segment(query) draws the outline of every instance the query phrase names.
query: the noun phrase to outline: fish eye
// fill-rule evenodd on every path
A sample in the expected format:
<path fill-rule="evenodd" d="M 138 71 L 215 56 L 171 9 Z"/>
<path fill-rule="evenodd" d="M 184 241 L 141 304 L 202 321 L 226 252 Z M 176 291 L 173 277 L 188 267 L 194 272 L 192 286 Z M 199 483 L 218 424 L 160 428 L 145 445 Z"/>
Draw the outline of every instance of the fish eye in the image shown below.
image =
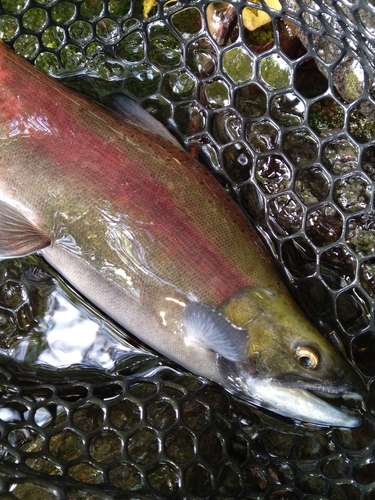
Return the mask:
<path fill-rule="evenodd" d="M 304 346 L 302 347 L 297 347 L 295 351 L 295 358 L 298 363 L 304 368 L 311 369 L 316 369 L 319 363 L 319 357 L 317 352 L 313 349 L 309 347 Z"/>

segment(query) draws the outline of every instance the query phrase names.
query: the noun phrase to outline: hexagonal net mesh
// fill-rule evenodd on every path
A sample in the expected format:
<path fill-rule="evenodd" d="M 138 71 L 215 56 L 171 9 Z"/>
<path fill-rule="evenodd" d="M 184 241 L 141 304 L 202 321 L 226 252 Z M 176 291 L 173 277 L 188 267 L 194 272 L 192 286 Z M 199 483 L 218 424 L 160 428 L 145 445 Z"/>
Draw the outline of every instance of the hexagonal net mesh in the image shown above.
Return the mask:
<path fill-rule="evenodd" d="M 370 411 L 359 430 L 309 430 L 242 405 L 215 385 L 167 370 L 154 377 L 138 378 L 127 369 L 111 375 L 95 371 L 35 371 L 4 357 L 1 369 L 1 498 L 281 498 L 375 498 L 373 448 L 375 429 L 371 414 L 373 386 L 375 263 L 375 220 L 373 212 L 373 183 L 375 176 L 375 110 L 374 95 L 375 7 L 372 1 L 261 0 L 252 2 L 90 0 L 76 1 L 0 0 L 0 35 L 14 50 L 43 70 L 99 101 L 116 92 L 126 93 L 168 125 L 191 153 L 199 157 L 231 191 L 259 230 L 301 306 L 324 333 L 335 331 L 350 357 L 368 381 Z M 5 347 L 37 325 L 41 285 L 48 296 L 52 284 L 34 285 L 29 277 L 30 263 L 5 265 L 0 289 L 1 325 Z"/>

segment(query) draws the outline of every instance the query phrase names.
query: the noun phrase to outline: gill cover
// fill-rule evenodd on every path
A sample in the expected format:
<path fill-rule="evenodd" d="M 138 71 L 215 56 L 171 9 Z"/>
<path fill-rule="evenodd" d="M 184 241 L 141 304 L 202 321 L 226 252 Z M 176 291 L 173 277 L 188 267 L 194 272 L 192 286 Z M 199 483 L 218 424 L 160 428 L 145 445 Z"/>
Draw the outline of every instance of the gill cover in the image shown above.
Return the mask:
<path fill-rule="evenodd" d="M 217 353 L 217 370 L 223 385 L 231 392 L 235 393 L 256 404 L 288 417 L 319 425 L 353 427 L 360 425 L 361 418 L 358 412 L 349 409 L 345 406 L 336 407 L 330 398 L 336 398 L 361 400 L 361 382 L 349 364 L 336 352 L 332 346 L 307 320 L 287 295 L 275 295 L 265 289 L 248 289 L 233 297 L 222 307 L 221 312 L 204 305 L 193 303 L 185 308 L 183 320 L 186 335 L 191 337 L 201 345 Z"/>

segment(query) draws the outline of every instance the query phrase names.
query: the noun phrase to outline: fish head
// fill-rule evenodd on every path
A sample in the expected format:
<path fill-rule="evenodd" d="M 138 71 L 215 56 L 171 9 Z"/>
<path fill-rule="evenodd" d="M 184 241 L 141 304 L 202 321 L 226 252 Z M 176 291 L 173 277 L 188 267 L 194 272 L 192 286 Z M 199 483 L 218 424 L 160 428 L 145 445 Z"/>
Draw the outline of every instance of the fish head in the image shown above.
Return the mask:
<path fill-rule="evenodd" d="M 228 301 L 222 308 L 222 314 L 236 327 L 248 330 L 247 358 L 236 361 L 225 359 L 225 354 L 218 356 L 217 366 L 224 384 L 232 391 L 280 414 L 297 420 L 325 426 L 355 427 L 361 424 L 361 417 L 357 410 L 348 407 L 362 401 L 364 386 L 360 378 L 351 365 L 309 322 L 287 294 L 276 294 L 263 289 L 248 289 Z"/>

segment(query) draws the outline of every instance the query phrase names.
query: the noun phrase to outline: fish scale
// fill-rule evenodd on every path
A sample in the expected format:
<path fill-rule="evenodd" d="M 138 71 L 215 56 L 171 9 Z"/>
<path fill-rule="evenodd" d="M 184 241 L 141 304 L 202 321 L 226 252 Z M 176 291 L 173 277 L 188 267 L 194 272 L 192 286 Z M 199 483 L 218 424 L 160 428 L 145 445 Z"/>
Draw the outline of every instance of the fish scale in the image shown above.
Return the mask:
<path fill-rule="evenodd" d="M 164 169 L 164 163 L 156 160 L 150 164 L 150 158 L 162 157 L 171 146 L 153 143 L 153 148 L 148 148 L 151 139 L 144 130 L 137 130 L 137 135 L 125 122 L 121 131 L 116 121 L 96 107 L 85 113 L 82 109 L 82 100 L 63 89 L 59 90 L 72 105 L 65 108 L 61 114 L 57 112 L 54 98 L 46 99 L 53 87 L 52 83 L 45 82 L 46 88 L 39 103 L 32 109 L 24 109 L 26 122 L 28 114 L 36 114 L 40 107 L 50 130 L 61 130 L 62 124 L 68 129 L 59 140 L 59 132 L 53 135 L 43 129 L 34 133 L 35 143 L 30 137 L 30 148 L 35 148 L 33 155 L 36 164 L 40 165 L 40 174 L 34 171 L 33 178 L 36 186 L 40 181 L 38 175 L 43 175 L 43 184 L 50 185 L 49 178 L 59 176 L 56 189 L 65 189 L 64 197 L 69 199 L 71 190 L 65 179 L 70 178 L 71 185 L 81 184 L 81 200 L 83 207 L 96 205 L 104 212 L 109 211 L 109 217 L 116 217 L 117 212 L 121 212 L 123 199 L 127 199 L 129 213 L 135 212 L 131 219 L 142 221 L 140 227 L 148 225 L 158 236 L 154 238 L 160 242 L 179 236 L 180 245 L 166 244 L 171 255 L 182 247 L 179 260 L 188 262 L 183 273 L 196 272 L 198 262 L 201 261 L 200 275 L 209 280 L 221 262 L 220 281 L 216 292 L 222 300 L 231 295 L 234 287 L 246 285 L 243 275 L 250 274 L 245 268 L 257 268 L 257 262 L 246 261 L 244 249 L 246 244 L 242 235 L 228 230 L 229 238 L 224 238 L 215 231 L 215 222 L 220 216 L 213 218 L 211 213 L 219 214 L 230 225 L 234 219 L 239 217 L 239 210 L 233 210 L 232 202 L 223 203 L 223 191 L 214 183 L 209 175 L 195 173 L 204 171 L 189 156 L 179 151 L 172 151 L 172 162 Z M 184 178 L 194 190 L 203 189 L 206 183 L 215 196 L 202 196 L 199 202 L 202 206 L 197 215 L 197 207 L 189 205 L 184 187 Z M 209 252 L 208 239 L 216 246 L 220 245 L 220 251 L 225 250 L 225 255 L 235 254 L 226 278 L 225 267 L 230 259 L 215 261 L 214 253 L 205 262 L 200 258 Z M 4 78 L 4 85 L 11 89 L 17 85 L 20 93 L 30 85 L 30 75 L 26 72 L 22 81 L 17 71 L 12 78 Z M 119 156 L 126 155 L 127 173 L 125 177 L 121 168 L 108 168 L 103 172 L 102 164 L 115 165 L 122 161 Z M 255 234 L 249 224 L 241 217 L 242 227 L 250 236 Z M 185 168 L 181 184 L 179 161 L 192 167 Z M 261 267 L 261 281 L 266 282 L 266 271 L 268 264 Z M 164 248 L 157 274 L 167 260 Z M 151 205 L 146 213 L 142 207 L 146 198 Z M 168 281 L 172 282 L 179 278 L 177 274 L 173 278 L 160 276 Z M 83 132 L 86 122 L 93 134 Z M 106 201 L 110 196 L 112 205 L 110 209 L 106 208 Z M 268 279 L 268 287 L 274 282 L 273 276 Z M 189 266 L 189 253 L 195 265 Z M 41 84 L 39 74 L 34 85 Z M 65 213 L 67 207 L 61 207 L 58 211 Z M 114 142 L 115 138 L 121 143 L 121 148 Z M 204 276 L 204 262 L 208 269 Z M 194 228 L 195 219 L 200 227 Z M 58 165 L 58 170 L 53 169 L 52 165 Z M 182 214 L 176 214 L 176 206 Z M 14 63 L 9 59 L 9 67 Z M 84 196 L 92 196 L 90 201 Z M 103 199 L 104 209 L 100 208 Z M 196 241 L 192 247 L 190 241 Z M 101 216 L 95 212 L 94 217 Z M 30 194 L 34 191 L 30 186 Z M 175 283 L 181 289 L 181 284 Z M 20 151 L 16 143 L 15 148 Z"/>

